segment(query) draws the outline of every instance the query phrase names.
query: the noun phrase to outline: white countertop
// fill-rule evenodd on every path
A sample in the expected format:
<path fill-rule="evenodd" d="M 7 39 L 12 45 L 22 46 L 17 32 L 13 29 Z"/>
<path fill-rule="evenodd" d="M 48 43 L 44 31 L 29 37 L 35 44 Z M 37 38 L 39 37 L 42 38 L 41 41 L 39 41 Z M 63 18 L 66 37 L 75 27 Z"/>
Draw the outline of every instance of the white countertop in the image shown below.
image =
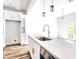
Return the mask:
<path fill-rule="evenodd" d="M 60 59 L 76 59 L 76 44 L 71 43 L 63 39 L 54 39 L 47 41 L 41 41 L 34 37 L 35 36 L 30 35 L 37 43 L 47 50 L 50 54 L 55 56 L 59 58 Z"/>

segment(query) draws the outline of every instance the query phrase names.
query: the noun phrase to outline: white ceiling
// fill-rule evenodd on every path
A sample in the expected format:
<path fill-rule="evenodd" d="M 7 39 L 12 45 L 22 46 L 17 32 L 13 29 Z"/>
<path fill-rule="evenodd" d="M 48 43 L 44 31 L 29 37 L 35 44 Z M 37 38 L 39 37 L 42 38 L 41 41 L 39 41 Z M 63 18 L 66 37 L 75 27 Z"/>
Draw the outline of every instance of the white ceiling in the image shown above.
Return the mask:
<path fill-rule="evenodd" d="M 21 12 L 26 13 L 28 9 L 30 6 L 31 2 L 35 1 L 33 0 L 4 0 L 3 3 L 4 9 L 17 11 Z M 57 0 L 53 0 L 54 4 L 57 5 L 61 5 L 61 4 L 69 1 L 69 0 Z M 71 1 L 72 1 L 74 0 L 70 0 Z M 42 1 L 43 0 L 41 0 L 41 1 Z M 51 1 L 52 0 L 50 0 L 50 1 Z"/>
<path fill-rule="evenodd" d="M 3 3 L 3 5 L 4 9 L 13 10 L 24 12 L 26 12 L 29 7 L 30 4 L 32 0 L 4 0 Z"/>
<path fill-rule="evenodd" d="M 70 2 L 74 1 L 75 0 L 53 0 L 53 1 L 55 5 L 59 5 Z"/>

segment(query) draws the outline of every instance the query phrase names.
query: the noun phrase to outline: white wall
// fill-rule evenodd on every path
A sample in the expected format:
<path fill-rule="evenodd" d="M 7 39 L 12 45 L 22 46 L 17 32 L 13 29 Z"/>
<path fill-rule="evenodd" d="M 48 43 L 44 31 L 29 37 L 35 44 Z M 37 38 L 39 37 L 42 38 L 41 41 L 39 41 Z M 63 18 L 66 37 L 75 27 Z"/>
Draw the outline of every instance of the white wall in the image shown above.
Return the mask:
<path fill-rule="evenodd" d="M 0 59 L 4 58 L 3 57 L 3 38 L 4 40 L 3 35 L 3 1 L 4 0 L 0 1 Z"/>
<path fill-rule="evenodd" d="M 10 11 L 6 10 L 3 11 L 4 16 L 3 14 L 4 18 L 3 16 L 4 20 L 6 19 L 9 20 L 21 20 L 21 13 L 17 12 Z"/>
<path fill-rule="evenodd" d="M 76 22 L 76 59 L 79 59 L 79 52 L 78 54 L 79 50 L 79 6 L 78 8 L 79 4 L 79 0 L 77 0 L 76 3 L 76 7 L 77 11 L 76 18 L 77 19 Z"/>
<path fill-rule="evenodd" d="M 63 0 L 59 1 L 61 2 L 56 2 L 55 0 L 54 6 L 55 4 L 54 8 L 54 12 L 50 12 L 50 0 L 45 0 L 46 1 L 45 8 L 46 13 L 46 17 L 42 17 L 43 7 L 43 3 L 42 5 L 43 1 L 43 0 L 36 0 L 36 2 L 34 6 L 32 8 L 31 12 L 29 12 L 26 16 L 26 31 L 31 34 L 35 35 L 38 34 L 42 34 L 43 32 L 43 27 L 46 23 L 47 24 L 50 26 L 50 36 L 55 37 L 57 37 L 57 19 L 56 18 L 62 15 L 62 8 L 64 8 L 64 15 L 74 12 L 76 10 L 74 9 L 75 7 L 74 3 L 76 2 L 73 2 L 69 3 L 69 2 L 64 0 L 64 3 L 62 2 Z"/>
<path fill-rule="evenodd" d="M 56 20 L 53 13 L 52 14 L 48 8 L 48 7 L 47 5 L 46 13 L 46 17 L 43 17 L 42 14 L 43 10 L 42 9 L 43 5 L 42 7 L 42 0 L 37 0 L 35 4 L 32 8 L 31 12 L 29 12 L 26 16 L 26 31 L 29 33 L 34 35 L 38 34 L 42 34 L 43 32 L 43 27 L 46 23 L 47 24 L 50 26 L 50 32 L 52 33 L 50 33 L 52 37 L 56 37 L 57 35 L 57 31 Z"/>

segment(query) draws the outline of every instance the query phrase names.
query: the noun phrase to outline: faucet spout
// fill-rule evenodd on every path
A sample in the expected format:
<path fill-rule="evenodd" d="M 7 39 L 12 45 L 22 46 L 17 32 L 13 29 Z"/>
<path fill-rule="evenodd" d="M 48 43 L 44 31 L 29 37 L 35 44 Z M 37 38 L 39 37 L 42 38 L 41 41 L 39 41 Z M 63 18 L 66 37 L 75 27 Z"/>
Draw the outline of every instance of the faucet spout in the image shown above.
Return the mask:
<path fill-rule="evenodd" d="M 49 33 L 47 34 L 49 38 L 50 34 L 49 36 L 50 32 L 50 28 L 49 25 L 45 24 L 43 27 L 43 32 L 47 31 Z M 47 30 L 46 28 L 47 26 Z"/>

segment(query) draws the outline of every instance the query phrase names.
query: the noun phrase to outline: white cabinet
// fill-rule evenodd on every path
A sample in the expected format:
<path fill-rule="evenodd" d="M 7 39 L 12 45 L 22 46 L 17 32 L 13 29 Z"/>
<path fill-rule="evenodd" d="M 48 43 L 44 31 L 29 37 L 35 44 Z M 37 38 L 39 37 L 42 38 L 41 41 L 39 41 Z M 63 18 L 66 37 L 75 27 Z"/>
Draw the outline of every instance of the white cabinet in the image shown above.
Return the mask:
<path fill-rule="evenodd" d="M 29 45 L 30 46 L 29 51 L 32 59 L 40 59 L 40 45 L 34 40 L 32 40 L 34 39 L 29 36 L 28 37 Z"/>

